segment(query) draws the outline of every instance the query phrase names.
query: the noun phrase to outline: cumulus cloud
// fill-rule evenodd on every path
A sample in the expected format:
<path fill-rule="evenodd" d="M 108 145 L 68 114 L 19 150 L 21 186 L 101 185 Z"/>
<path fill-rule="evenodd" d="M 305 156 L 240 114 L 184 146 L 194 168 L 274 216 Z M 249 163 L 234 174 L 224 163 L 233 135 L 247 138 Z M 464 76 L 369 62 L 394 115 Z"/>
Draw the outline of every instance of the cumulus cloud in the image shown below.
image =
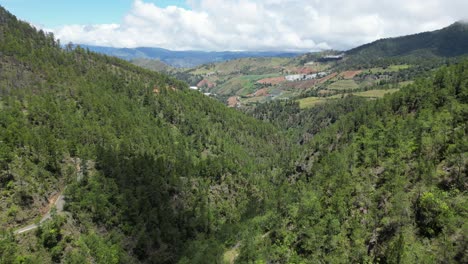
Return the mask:
<path fill-rule="evenodd" d="M 346 49 L 378 39 L 438 29 L 464 18 L 468 9 L 468 1 L 464 0 L 338 0 L 187 0 L 190 10 L 173 6 L 162 8 L 143 0 L 135 0 L 131 8 L 119 24 L 79 25 L 66 25 L 52 30 L 63 43 L 69 42 L 116 47 L 160 47 L 175 50 L 291 50 L 309 51 L 328 49 Z"/>

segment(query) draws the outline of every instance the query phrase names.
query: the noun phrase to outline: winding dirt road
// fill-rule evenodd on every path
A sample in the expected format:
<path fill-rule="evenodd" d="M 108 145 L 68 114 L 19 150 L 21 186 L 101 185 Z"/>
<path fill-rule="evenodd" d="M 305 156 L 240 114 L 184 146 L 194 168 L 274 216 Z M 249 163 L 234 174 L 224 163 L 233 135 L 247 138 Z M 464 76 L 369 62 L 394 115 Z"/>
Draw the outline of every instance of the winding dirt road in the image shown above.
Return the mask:
<path fill-rule="evenodd" d="M 51 210 L 53 206 L 49 206 L 49 209 L 46 214 L 44 214 L 38 224 L 31 224 L 27 226 L 21 228 L 14 231 L 14 234 L 19 234 L 27 232 L 35 229 L 44 222 L 50 219 L 51 219 Z M 62 212 L 64 207 L 65 202 L 64 197 L 62 193 L 60 193 L 53 204 L 56 208 L 57 212 L 58 213 Z"/>

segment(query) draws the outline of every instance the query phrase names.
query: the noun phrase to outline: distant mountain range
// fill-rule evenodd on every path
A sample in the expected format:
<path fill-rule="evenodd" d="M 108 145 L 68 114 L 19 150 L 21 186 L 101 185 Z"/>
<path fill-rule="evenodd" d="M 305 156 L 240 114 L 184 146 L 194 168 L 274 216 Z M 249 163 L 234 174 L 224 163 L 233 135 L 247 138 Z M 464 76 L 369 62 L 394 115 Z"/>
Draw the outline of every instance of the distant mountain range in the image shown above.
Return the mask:
<path fill-rule="evenodd" d="M 359 60 L 371 60 L 373 61 L 384 58 L 401 57 L 410 58 L 453 57 L 468 54 L 468 23 L 464 22 L 457 22 L 447 27 L 439 30 L 400 37 L 383 39 L 357 47 L 346 52 L 346 56 Z M 189 68 L 198 66 L 203 64 L 219 62 L 242 58 L 275 57 L 295 57 L 304 53 L 296 52 L 274 51 L 259 52 L 253 51 L 238 52 L 230 51 L 213 52 L 199 51 L 176 51 L 160 48 L 149 47 L 127 48 L 117 48 L 101 46 L 84 45 L 78 44 L 82 47 L 95 52 L 117 57 L 130 61 L 140 60 L 138 64 L 142 63 L 147 64 L 148 60 L 158 60 L 164 63 L 160 65 L 163 69 L 165 64 L 173 67 L 184 68 Z M 147 60 L 142 62 L 142 59 Z"/>
<path fill-rule="evenodd" d="M 382 39 L 347 51 L 346 55 L 353 57 L 359 56 L 367 60 L 373 60 L 382 58 L 397 57 L 422 57 L 426 58 L 435 57 L 453 57 L 468 54 L 468 23 L 464 22 L 457 22 L 447 27 L 439 30 L 394 38 Z"/>
<path fill-rule="evenodd" d="M 239 52 L 226 51 L 218 52 L 192 51 L 174 51 L 161 48 L 144 47 L 134 48 L 118 48 L 78 44 L 83 48 L 87 48 L 92 51 L 121 58 L 126 60 L 147 59 L 159 60 L 171 66 L 184 68 L 189 67 L 194 67 L 202 64 L 225 61 L 235 59 L 251 57 L 294 57 L 303 53 L 295 52 L 269 51 L 265 52 L 257 52 L 253 51 Z"/>

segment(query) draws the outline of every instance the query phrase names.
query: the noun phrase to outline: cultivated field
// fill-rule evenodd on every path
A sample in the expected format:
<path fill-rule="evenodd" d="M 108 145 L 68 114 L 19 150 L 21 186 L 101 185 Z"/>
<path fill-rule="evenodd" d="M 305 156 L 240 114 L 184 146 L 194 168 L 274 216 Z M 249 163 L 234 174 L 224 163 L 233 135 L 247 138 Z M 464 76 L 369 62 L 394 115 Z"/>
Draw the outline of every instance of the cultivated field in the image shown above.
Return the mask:
<path fill-rule="evenodd" d="M 362 70 L 358 70 L 354 71 L 347 71 L 340 73 L 340 75 L 339 76 L 344 78 L 345 79 L 350 79 L 354 78 L 354 77 L 362 72 Z"/>
<path fill-rule="evenodd" d="M 339 80 L 329 85 L 327 88 L 331 90 L 350 90 L 359 88 L 359 85 L 353 80 Z"/>
<path fill-rule="evenodd" d="M 309 98 L 305 98 L 298 100 L 300 108 L 309 108 L 321 103 L 323 103 L 327 101 L 327 99 L 323 97 L 307 97 Z"/>
<path fill-rule="evenodd" d="M 378 67 L 370 69 L 369 70 L 370 72 L 374 74 L 378 73 L 395 72 L 405 69 L 407 69 L 411 67 L 410 65 L 404 64 L 402 65 L 391 65 L 386 68 Z"/>
<path fill-rule="evenodd" d="M 398 91 L 400 89 L 389 89 L 385 90 L 372 90 L 361 92 L 353 93 L 354 95 L 363 97 L 374 98 L 380 98 L 387 94 L 393 93 Z"/>

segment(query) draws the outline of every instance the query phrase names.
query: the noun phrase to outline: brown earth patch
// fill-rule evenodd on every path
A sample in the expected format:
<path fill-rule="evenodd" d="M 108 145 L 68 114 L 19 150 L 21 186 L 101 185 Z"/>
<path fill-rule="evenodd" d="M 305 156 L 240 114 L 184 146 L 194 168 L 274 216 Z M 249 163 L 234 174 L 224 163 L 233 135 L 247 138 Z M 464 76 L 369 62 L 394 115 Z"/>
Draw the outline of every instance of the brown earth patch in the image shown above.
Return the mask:
<path fill-rule="evenodd" d="M 300 81 L 292 82 L 288 82 L 287 85 L 288 87 L 296 89 L 306 89 L 310 88 L 314 86 L 318 83 L 318 80 L 314 79 L 310 80 Z"/>
<path fill-rule="evenodd" d="M 255 92 L 254 95 L 255 97 L 266 96 L 268 95 L 268 92 L 266 88 L 262 88 L 264 89 L 261 89 Z"/>
<path fill-rule="evenodd" d="M 303 68 L 298 68 L 297 72 L 300 74 L 311 74 L 316 73 L 318 72 L 314 69 L 309 67 L 301 67 Z"/>
<path fill-rule="evenodd" d="M 58 192 L 54 194 L 48 199 L 48 203 L 47 206 L 41 208 L 40 211 L 41 215 L 45 215 L 50 210 L 57 200 L 61 193 Z"/>
<path fill-rule="evenodd" d="M 196 86 L 199 87 L 204 87 L 211 88 L 215 86 L 215 84 L 206 79 L 203 79 L 203 80 L 199 82 Z"/>
<path fill-rule="evenodd" d="M 355 71 L 345 71 L 340 74 L 340 76 L 344 78 L 345 79 L 350 79 L 354 78 L 354 77 L 362 72 L 362 70 L 357 70 Z"/>
<path fill-rule="evenodd" d="M 231 96 L 233 97 L 229 97 L 227 101 L 228 106 L 231 107 L 236 107 L 239 102 L 239 101 L 237 96 Z"/>
<path fill-rule="evenodd" d="M 275 77 L 262 79 L 258 81 L 257 82 L 257 83 L 264 84 L 270 84 L 275 85 L 281 83 L 285 81 L 285 77 L 283 76 L 279 77 Z"/>
<path fill-rule="evenodd" d="M 322 96 L 326 96 L 335 94 L 335 93 L 334 91 L 326 90 L 320 90 L 318 93 L 318 95 Z"/>
<path fill-rule="evenodd" d="M 329 75 L 318 80 L 318 83 L 324 83 L 329 80 L 337 76 L 339 74 L 335 73 L 333 73 Z"/>

